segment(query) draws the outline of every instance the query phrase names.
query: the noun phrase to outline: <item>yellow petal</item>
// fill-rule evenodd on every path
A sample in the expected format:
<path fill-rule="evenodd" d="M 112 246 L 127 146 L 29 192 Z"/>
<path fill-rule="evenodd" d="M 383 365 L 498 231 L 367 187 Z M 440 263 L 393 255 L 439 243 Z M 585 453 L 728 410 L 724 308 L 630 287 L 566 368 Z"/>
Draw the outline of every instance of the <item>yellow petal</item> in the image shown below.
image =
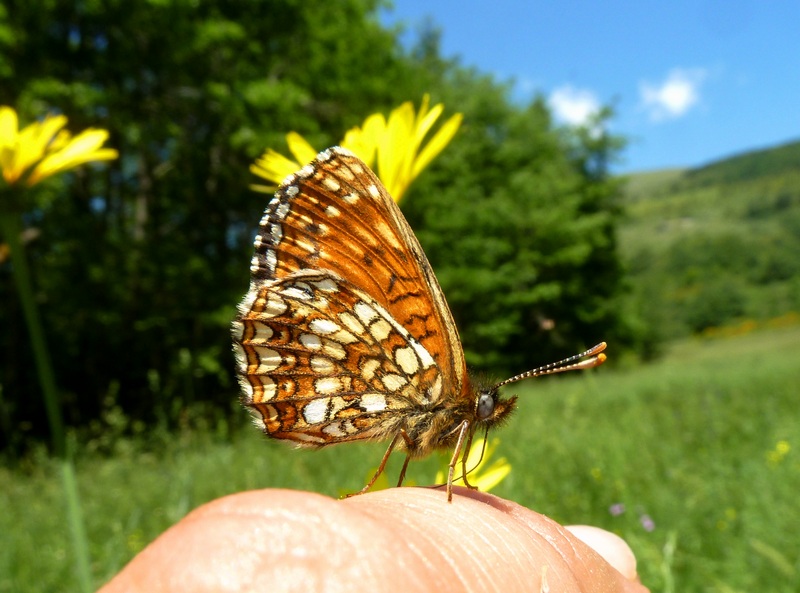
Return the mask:
<path fill-rule="evenodd" d="M 33 185 L 45 178 L 89 162 L 115 159 L 119 156 L 116 150 L 108 148 L 100 148 L 110 135 L 106 130 L 90 128 L 74 137 L 61 149 L 50 154 L 40 161 L 27 181 L 27 185 Z"/>
<path fill-rule="evenodd" d="M 286 137 L 289 148 L 290 151 L 297 161 L 303 166 L 309 163 L 315 159 L 318 153 L 319 152 L 299 134 L 295 132 L 289 132 Z"/>
<path fill-rule="evenodd" d="M 501 482 L 511 472 L 511 466 L 504 457 L 496 461 L 490 467 L 485 468 L 500 442 L 496 437 L 489 444 L 485 438 L 473 442 L 466 463 L 469 473 L 469 482 L 482 491 L 489 491 Z M 454 481 L 463 480 L 463 466 L 460 459 L 457 463 L 457 469 L 454 475 Z M 435 483 L 443 483 L 446 479 L 446 471 L 439 471 L 436 475 Z"/>
<path fill-rule="evenodd" d="M 25 173 L 29 169 L 44 157 L 52 137 L 66 122 L 66 118 L 62 116 L 47 116 L 43 122 L 35 122 L 27 126 L 19 132 L 15 145 L 12 149 L 13 153 L 8 159 L 8 163 L 4 166 L 3 176 L 10 184 L 18 181 Z"/>
<path fill-rule="evenodd" d="M 116 149 L 107 148 L 103 148 L 89 152 L 85 152 L 67 160 L 57 158 L 58 154 L 46 157 L 36 166 L 31 174 L 26 181 L 27 185 L 31 186 L 50 176 L 75 168 L 85 163 L 112 160 L 118 158 L 119 154 Z"/>
<path fill-rule="evenodd" d="M 18 119 L 16 111 L 8 106 L 0 106 L 0 147 L 11 146 L 15 146 L 18 134 Z"/>
<path fill-rule="evenodd" d="M 299 169 L 300 165 L 295 161 L 291 160 L 272 149 L 268 149 L 262 156 L 257 159 L 255 163 L 250 166 L 250 171 L 254 174 L 278 185 L 282 183 L 288 176 Z"/>
<path fill-rule="evenodd" d="M 62 115 L 53 116 L 48 114 L 42 122 L 36 122 L 29 125 L 21 131 L 15 162 L 15 167 L 21 174 L 46 156 L 53 137 L 67 124 L 67 118 Z M 64 132 L 69 138 L 69 132 Z"/>
<path fill-rule="evenodd" d="M 69 132 L 61 129 L 67 124 L 67 118 L 63 115 L 47 115 L 41 123 L 36 123 L 29 125 L 26 129 L 31 128 L 35 136 L 35 141 L 41 145 L 43 149 L 50 145 L 54 137 L 61 131 L 69 137 Z M 106 139 L 108 134 L 106 133 Z"/>
<path fill-rule="evenodd" d="M 69 143 L 71 139 L 71 135 L 69 131 L 64 128 L 57 133 L 48 146 L 48 150 L 51 152 L 62 149 Z"/>
<path fill-rule="evenodd" d="M 491 490 L 506 478 L 511 471 L 511 465 L 507 462 L 505 458 L 501 458 L 490 467 L 482 472 L 478 475 L 469 481 L 480 490 L 486 492 Z"/>
<path fill-rule="evenodd" d="M 415 142 L 417 147 L 421 144 L 425 136 L 443 111 L 444 108 L 442 104 L 438 104 L 423 118 L 419 118 L 415 126 Z"/>
<path fill-rule="evenodd" d="M 16 111 L 9 107 L 5 106 L 0 106 L 0 169 L 6 182 L 11 183 L 14 181 L 15 173 L 13 169 L 18 136 L 18 120 Z"/>
<path fill-rule="evenodd" d="M 356 127 L 349 129 L 340 145 L 350 150 L 365 162 L 368 167 L 372 168 L 379 145 L 386 129 L 386 120 L 381 113 L 369 115 L 361 127 Z"/>
<path fill-rule="evenodd" d="M 255 184 L 249 184 L 249 188 L 253 191 L 260 193 L 270 194 L 274 193 L 276 189 L 275 185 L 270 186 Z"/>
<path fill-rule="evenodd" d="M 415 116 L 412 102 L 405 102 L 393 111 L 390 115 L 385 133 L 379 147 L 378 156 L 378 172 L 381 179 L 395 200 L 399 201 L 408 185 L 408 174 L 411 170 L 409 161 L 413 156 L 413 128 Z"/>
<path fill-rule="evenodd" d="M 51 152 L 48 158 L 52 158 L 55 163 L 66 163 L 98 150 L 108 138 L 109 134 L 107 130 L 89 128 L 69 140 L 56 151 Z M 48 142 L 53 140 L 53 134 L 49 134 Z M 63 142 L 63 137 L 61 134 L 58 142 Z"/>
<path fill-rule="evenodd" d="M 463 120 L 463 115 L 459 113 L 454 115 L 445 122 L 427 143 L 415 160 L 411 175 L 413 179 L 448 145 L 458 130 Z"/>

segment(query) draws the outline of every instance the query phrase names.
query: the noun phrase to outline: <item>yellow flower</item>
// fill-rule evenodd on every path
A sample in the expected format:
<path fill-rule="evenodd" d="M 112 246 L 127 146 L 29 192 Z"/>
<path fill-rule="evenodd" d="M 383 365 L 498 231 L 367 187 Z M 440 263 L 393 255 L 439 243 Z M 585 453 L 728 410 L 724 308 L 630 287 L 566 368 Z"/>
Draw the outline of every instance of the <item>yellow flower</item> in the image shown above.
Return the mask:
<path fill-rule="evenodd" d="M 505 458 L 501 458 L 490 464 L 490 459 L 500 442 L 498 438 L 493 439 L 491 443 L 486 443 L 486 436 L 484 439 L 473 442 L 466 462 L 469 483 L 483 492 L 488 492 L 504 480 L 511 471 L 511 466 Z M 449 466 L 437 472 L 435 480 L 437 484 L 446 483 Z M 454 475 L 454 483 L 463 479 L 462 465 L 460 459 L 456 465 L 457 470 Z"/>
<path fill-rule="evenodd" d="M 118 155 L 117 150 L 101 147 L 108 137 L 107 130 L 90 128 L 73 137 L 67 130 L 63 129 L 68 119 L 62 115 L 47 115 L 42 122 L 35 122 L 20 130 L 17 113 L 12 107 L 0 106 L 0 166 L 4 180 L 8 185 L 21 184 L 32 186 L 48 177 L 88 162 L 115 159 Z"/>
<path fill-rule="evenodd" d="M 775 448 L 766 454 L 767 461 L 769 465 L 774 467 L 780 464 L 791 450 L 790 443 L 786 440 L 779 440 L 776 444 Z"/>
<path fill-rule="evenodd" d="M 369 166 L 375 170 L 381 180 L 395 200 L 399 201 L 411 183 L 451 140 L 459 128 L 463 118 L 462 114 L 453 115 L 425 142 L 426 137 L 444 110 L 443 105 L 438 104 L 429 109 L 429 96 L 425 95 L 417 114 L 411 102 L 406 102 L 393 110 L 387 119 L 380 113 L 369 115 L 361 126 L 354 127 L 346 133 L 340 145 L 355 153 Z M 269 148 L 251 167 L 251 172 L 278 185 L 289 175 L 314 158 L 318 152 L 297 133 L 291 132 L 286 136 L 290 151 L 295 158 L 294 162 Z M 261 185 L 251 186 L 254 190 L 268 192 L 275 188 Z"/>

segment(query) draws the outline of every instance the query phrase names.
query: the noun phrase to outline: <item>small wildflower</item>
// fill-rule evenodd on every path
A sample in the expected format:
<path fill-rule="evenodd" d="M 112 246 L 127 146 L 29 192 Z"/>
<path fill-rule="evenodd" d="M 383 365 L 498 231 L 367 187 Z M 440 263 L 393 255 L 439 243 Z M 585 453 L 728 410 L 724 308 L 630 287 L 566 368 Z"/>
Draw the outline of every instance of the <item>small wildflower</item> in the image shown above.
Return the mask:
<path fill-rule="evenodd" d="M 625 507 L 624 503 L 615 503 L 609 507 L 609 513 L 613 516 L 619 516 L 625 513 Z"/>
<path fill-rule="evenodd" d="M 774 449 L 770 450 L 766 455 L 767 461 L 770 466 L 774 467 L 780 464 L 791 450 L 791 446 L 787 440 L 779 440 L 776 444 Z"/>
<path fill-rule="evenodd" d="M 645 531 L 650 532 L 654 531 L 656 527 L 655 523 L 651 517 L 647 514 L 642 514 L 640 517 L 640 522 Z"/>

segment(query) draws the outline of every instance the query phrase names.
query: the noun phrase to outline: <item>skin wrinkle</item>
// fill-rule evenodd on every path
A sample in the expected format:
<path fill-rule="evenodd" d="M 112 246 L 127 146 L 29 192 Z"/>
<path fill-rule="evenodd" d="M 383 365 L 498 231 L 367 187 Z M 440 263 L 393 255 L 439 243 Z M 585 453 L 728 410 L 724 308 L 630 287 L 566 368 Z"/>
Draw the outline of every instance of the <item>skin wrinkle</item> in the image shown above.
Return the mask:
<path fill-rule="evenodd" d="M 498 549 L 498 553 L 505 558 L 510 558 L 519 557 L 519 548 L 515 548 L 511 542 L 513 539 L 513 531 L 509 526 L 503 525 L 499 525 L 495 522 L 490 523 L 489 519 L 481 517 L 481 529 L 477 530 L 486 548 L 490 548 L 492 545 L 488 535 L 490 533 L 497 534 L 502 549 Z M 487 576 L 487 580 L 491 582 L 491 571 L 497 568 L 481 561 L 480 565 Z M 518 579 L 517 584 L 520 590 L 530 585 L 530 582 L 523 582 Z M 525 556 L 532 560 L 529 551 L 525 548 Z"/>
<path fill-rule="evenodd" d="M 569 567 L 570 572 L 558 571 L 549 571 L 548 578 L 551 589 L 558 590 L 557 586 L 567 586 L 567 583 L 556 583 L 552 573 L 556 572 L 561 578 L 567 574 L 573 575 L 577 572 L 576 563 L 580 564 L 583 569 L 595 575 L 597 571 L 593 567 L 591 556 L 597 553 L 580 540 L 573 539 L 571 532 L 562 526 L 551 520 L 553 529 L 562 537 L 558 538 L 549 534 L 537 534 L 546 541 L 553 543 L 559 541 L 563 544 L 551 546 L 560 556 L 564 563 L 565 567 Z M 527 509 L 504 500 L 491 497 L 495 500 L 489 501 L 492 506 L 499 504 L 509 510 L 512 516 L 527 523 L 529 518 Z M 570 586 L 581 592 L 586 589 L 579 588 L 573 577 L 573 582 Z M 565 550 L 564 543 L 570 547 Z M 609 565 L 609 569 L 614 570 Z"/>
<path fill-rule="evenodd" d="M 501 544 L 505 549 L 499 549 L 495 544 L 494 548 L 501 557 L 507 557 L 517 564 L 525 564 L 518 552 L 519 546 L 515 543 L 523 538 L 528 539 L 540 554 L 549 546 L 544 543 L 550 539 L 530 527 L 526 522 L 518 522 L 512 525 L 501 525 L 507 536 L 499 538 Z M 521 590 L 535 586 L 541 587 L 541 569 L 530 575 L 530 579 L 526 581 L 518 581 Z M 496 534 L 501 526 L 495 523 L 490 524 L 488 515 L 485 520 L 485 531 L 491 530 Z M 507 514 L 508 508 L 503 505 L 489 504 L 498 513 Z M 528 548 L 523 548 L 527 551 L 525 555 L 530 561 L 531 565 L 538 556 L 532 553 Z M 487 499 L 487 497 L 478 496 L 477 498 Z M 533 582 L 536 578 L 539 582 Z"/>
<path fill-rule="evenodd" d="M 480 572 L 467 584 L 473 589 L 472 584 L 475 590 L 490 590 L 492 581 L 491 571 L 498 568 L 478 559 L 482 559 L 484 554 L 487 550 L 498 550 L 499 556 L 504 557 L 511 552 L 508 544 L 512 530 L 505 526 L 498 526 L 491 516 L 474 518 L 465 516 L 461 518 L 460 523 L 469 526 L 474 533 L 474 537 L 467 541 L 471 544 L 475 544 L 475 550 L 468 550 L 476 560 L 470 565 Z M 493 545 L 488 537 L 488 533 L 497 533 L 503 541 L 501 542 L 505 550 L 499 550 Z M 468 501 L 464 499 L 459 499 L 461 503 Z M 505 534 L 509 537 L 501 537 Z"/>
<path fill-rule="evenodd" d="M 383 570 L 369 559 L 371 551 L 362 546 L 364 532 L 385 535 L 380 522 L 370 518 L 374 525 L 362 526 L 361 530 L 353 533 L 346 528 L 351 513 L 343 513 L 340 502 L 321 495 L 311 495 L 295 508 L 284 508 L 277 511 L 266 507 L 257 518 L 264 519 L 270 524 L 279 525 L 280 529 L 270 533 L 261 541 L 256 555 L 262 553 L 279 559 L 278 570 L 288 582 L 297 584 L 296 591 L 338 591 L 330 582 L 323 582 L 316 573 L 310 573 L 306 568 L 310 557 L 340 575 L 341 584 L 357 582 L 375 583 L 384 578 Z M 302 535 L 315 533 L 336 534 L 336 540 L 325 547 L 326 553 L 321 559 L 318 554 L 318 543 Z M 303 507 L 315 507 L 317 514 L 303 512 Z M 266 590 L 270 589 L 270 582 L 265 582 Z M 260 580 L 260 575 L 255 573 L 256 581 Z M 242 517 L 248 516 L 237 512 Z"/>
<path fill-rule="evenodd" d="M 447 581 L 440 566 L 433 562 L 426 550 L 432 548 L 436 549 L 436 542 L 427 537 L 427 533 L 419 530 L 405 519 L 396 516 L 394 505 L 382 504 L 373 505 L 375 509 L 371 507 L 363 508 L 359 505 L 347 504 L 355 498 L 338 501 L 340 505 L 354 506 L 354 511 L 374 524 L 374 533 L 387 532 L 394 541 L 400 540 L 404 541 L 403 552 L 392 556 L 391 560 L 394 570 L 403 573 L 403 590 L 411 592 L 432 590 L 447 591 L 446 585 Z M 378 582 L 386 579 L 385 571 L 381 561 L 376 562 L 374 556 L 374 543 L 370 542 L 369 547 L 364 547 L 362 543 L 356 542 L 360 552 L 364 551 L 362 563 L 371 567 L 374 573 L 373 578 Z M 413 543 L 413 537 L 409 537 L 404 531 L 414 531 L 415 536 L 425 535 L 430 545 Z M 419 570 L 419 562 L 426 566 L 424 571 Z M 444 580 L 438 584 L 436 580 Z M 416 507 L 412 503 L 411 508 Z"/>
<path fill-rule="evenodd" d="M 398 567 L 407 575 L 404 584 L 408 591 L 421 590 L 425 590 L 429 584 L 424 579 L 424 574 L 435 573 L 435 568 L 424 554 L 419 554 L 419 546 L 413 542 L 407 542 L 408 549 L 412 556 L 426 565 L 426 572 L 421 572 L 414 570 L 414 564 L 404 556 L 399 557 Z"/>
<path fill-rule="evenodd" d="M 548 583 L 551 590 L 579 591 L 572 566 L 569 561 L 569 556 L 563 553 L 560 546 L 554 544 L 566 538 L 571 550 L 575 551 L 572 542 L 567 536 L 568 532 L 551 520 L 547 520 L 555 530 L 558 536 L 542 532 L 529 522 L 529 510 L 514 503 L 480 492 L 471 492 L 470 497 L 491 507 L 500 513 L 508 515 L 516 519 L 516 526 L 523 530 L 524 536 L 530 540 L 530 545 L 535 546 L 540 555 L 545 555 L 546 551 L 553 549 L 557 550 L 562 560 L 562 567 L 556 567 L 550 565 L 548 572 Z M 515 549 L 509 551 L 519 564 L 521 560 Z M 487 529 L 498 530 L 496 525 L 487 525 Z M 574 556 L 583 562 L 583 557 L 575 553 Z M 541 580 L 541 567 L 536 574 Z M 532 559 L 537 556 L 529 552 L 528 556 Z M 506 538 L 511 546 L 512 537 Z M 525 587 L 530 587 L 530 583 L 525 583 Z M 508 532 L 518 534 L 516 530 Z"/>
<path fill-rule="evenodd" d="M 492 570 L 497 570 L 497 559 L 519 563 L 519 556 L 514 543 L 522 537 L 537 536 L 538 534 L 527 531 L 524 525 L 502 525 L 494 514 L 476 519 L 470 514 L 450 513 L 452 507 L 444 507 L 439 514 L 427 505 L 407 504 L 403 528 L 416 529 L 416 537 L 424 537 L 434 555 L 452 569 L 452 575 L 445 579 L 447 585 L 439 585 L 435 590 L 444 591 L 488 591 L 493 590 Z M 454 540 L 441 531 L 439 527 L 421 532 L 415 527 L 420 524 L 426 524 L 425 517 L 434 514 L 452 515 L 445 518 L 451 526 L 455 527 L 461 532 L 468 534 L 467 538 Z M 470 571 L 466 571 L 458 567 L 463 563 L 458 560 L 464 556 L 483 560 L 488 554 L 492 557 L 492 561 L 476 561 L 469 564 Z M 503 549 L 499 549 L 487 536 L 488 533 L 496 533 L 500 530 L 509 537 L 501 537 Z M 460 497 L 454 504 L 469 505 L 479 504 L 483 507 L 483 501 Z M 521 591 L 530 587 L 530 581 L 517 580 Z M 391 512 L 394 506 L 382 503 L 378 512 L 383 515 L 383 508 Z M 436 562 L 439 567 L 434 574 L 442 576 L 441 562 Z M 532 537 L 538 548 L 542 548 L 540 538 Z M 432 564 L 426 553 L 422 557 L 427 565 Z M 502 512 L 500 507 L 490 505 L 494 512 Z M 460 492 L 469 492 L 463 488 L 456 488 Z M 385 491 L 384 494 L 391 495 L 391 491 Z M 419 546 L 417 553 L 424 550 Z M 415 511 L 415 518 L 409 510 Z"/>
<path fill-rule="evenodd" d="M 423 538 L 421 542 L 407 546 L 415 558 L 425 566 L 428 578 L 442 579 L 443 583 L 432 583 L 430 579 L 420 583 L 422 591 L 428 590 L 447 591 L 447 586 L 455 582 L 455 578 L 448 578 L 440 563 L 434 561 L 430 551 L 437 555 L 439 559 L 447 561 L 447 566 L 452 567 L 452 573 L 458 576 L 458 572 L 454 567 L 458 566 L 449 555 L 442 553 L 442 547 L 435 534 L 425 530 L 419 530 L 417 526 L 418 520 L 411 520 L 412 516 L 410 512 L 402 517 L 395 517 L 395 505 L 387 501 L 376 501 L 374 512 L 371 507 L 359 509 L 362 514 L 374 517 L 382 517 L 385 525 L 388 520 L 399 522 L 399 527 L 390 530 L 402 538 L 405 530 L 412 530 L 417 538 Z M 406 511 L 413 511 L 418 515 L 424 516 L 434 514 L 429 508 L 412 503 L 406 503 Z M 413 538 L 405 538 L 405 542 L 413 542 Z M 415 574 L 426 574 L 416 569 Z M 346 499 L 344 503 L 354 499 Z"/>
<path fill-rule="evenodd" d="M 470 563 L 470 568 L 479 570 L 479 574 L 470 574 L 466 582 L 463 578 L 465 573 L 459 571 L 457 567 L 458 563 L 457 556 L 464 555 L 477 559 L 482 557 L 480 545 L 476 545 L 480 540 L 485 544 L 485 540 L 480 533 L 476 536 L 481 539 L 476 542 L 476 538 L 470 538 L 461 542 L 461 546 L 453 547 L 452 544 L 456 542 L 448 542 L 449 546 L 441 548 L 442 554 L 447 558 L 450 565 L 455 566 L 454 571 L 458 577 L 466 591 L 477 591 L 488 590 L 485 581 L 486 569 L 485 563 L 477 561 Z M 466 517 L 457 517 L 456 520 L 450 520 L 451 525 L 455 525 L 460 528 L 468 523 Z M 468 502 L 464 500 L 457 500 L 456 504 Z"/>
<path fill-rule="evenodd" d="M 406 540 L 409 551 L 416 561 L 422 563 L 425 567 L 425 571 L 418 571 L 413 569 L 414 564 L 410 561 L 403 563 L 409 568 L 408 572 L 415 577 L 415 586 L 419 587 L 419 590 L 425 590 L 431 585 L 430 581 L 426 581 L 423 575 L 437 574 L 437 566 L 428 555 L 424 553 L 422 546 L 413 541 Z M 410 586 L 408 590 L 412 590 Z"/>

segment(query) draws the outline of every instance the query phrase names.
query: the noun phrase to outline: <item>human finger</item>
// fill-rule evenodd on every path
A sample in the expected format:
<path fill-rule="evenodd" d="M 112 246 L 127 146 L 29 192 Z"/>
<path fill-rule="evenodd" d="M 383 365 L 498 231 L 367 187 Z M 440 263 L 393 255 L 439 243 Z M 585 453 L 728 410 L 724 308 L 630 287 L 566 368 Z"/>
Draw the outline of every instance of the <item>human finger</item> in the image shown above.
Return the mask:
<path fill-rule="evenodd" d="M 103 593 L 122 591 L 275 591 L 339 591 L 368 590 L 372 592 L 461 591 L 597 591 L 643 592 L 644 587 L 625 577 L 570 532 L 549 519 L 510 502 L 489 495 L 457 489 L 452 504 L 447 504 L 443 490 L 403 488 L 375 492 L 340 501 L 313 493 L 284 490 L 260 490 L 228 496 L 198 508 L 152 543 L 103 589 Z"/>

